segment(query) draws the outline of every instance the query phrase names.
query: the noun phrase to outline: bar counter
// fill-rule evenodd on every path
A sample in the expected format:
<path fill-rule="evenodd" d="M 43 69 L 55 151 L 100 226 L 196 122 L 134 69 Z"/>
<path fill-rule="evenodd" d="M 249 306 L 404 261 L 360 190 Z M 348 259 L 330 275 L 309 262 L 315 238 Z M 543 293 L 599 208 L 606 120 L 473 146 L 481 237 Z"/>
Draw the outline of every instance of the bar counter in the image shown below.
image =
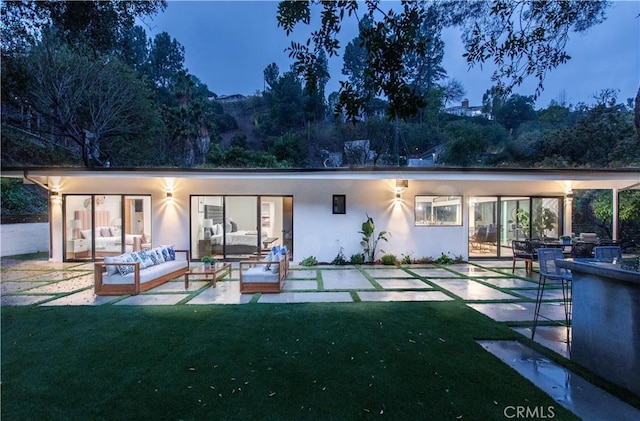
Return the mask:
<path fill-rule="evenodd" d="M 599 262 L 587 259 L 574 260 L 567 259 L 556 261 L 557 266 L 572 270 L 572 335 L 571 356 L 573 360 L 606 379 L 640 396 L 640 272 L 624 269 L 618 264 Z"/>

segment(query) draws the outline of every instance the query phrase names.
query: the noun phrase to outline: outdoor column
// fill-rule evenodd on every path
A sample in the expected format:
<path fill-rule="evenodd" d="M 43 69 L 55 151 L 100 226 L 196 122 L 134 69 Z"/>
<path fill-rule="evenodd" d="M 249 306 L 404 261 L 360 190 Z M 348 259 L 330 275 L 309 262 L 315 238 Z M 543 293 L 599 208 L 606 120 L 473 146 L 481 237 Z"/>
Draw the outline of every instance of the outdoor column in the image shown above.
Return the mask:
<path fill-rule="evenodd" d="M 573 231 L 572 226 L 572 210 L 573 196 L 573 192 L 568 192 L 565 197 L 564 204 L 564 227 L 562 235 L 566 235 L 571 236 Z"/>
<path fill-rule="evenodd" d="M 619 190 L 615 187 L 612 191 L 612 240 L 617 241 L 618 239 L 618 235 L 619 201 Z"/>

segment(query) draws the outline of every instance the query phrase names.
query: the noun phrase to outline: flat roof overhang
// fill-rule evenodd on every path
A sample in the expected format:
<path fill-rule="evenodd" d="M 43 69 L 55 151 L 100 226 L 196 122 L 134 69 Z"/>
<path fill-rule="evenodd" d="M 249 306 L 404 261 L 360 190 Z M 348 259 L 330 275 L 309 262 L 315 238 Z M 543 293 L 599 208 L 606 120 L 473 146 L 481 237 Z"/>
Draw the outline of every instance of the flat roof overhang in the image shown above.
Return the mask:
<path fill-rule="evenodd" d="M 607 188 L 630 189 L 640 188 L 640 169 L 570 169 L 506 168 L 470 168 L 430 167 L 426 168 L 398 167 L 323 168 L 303 169 L 245 169 L 173 168 L 128 168 L 31 167 L 27 168 L 1 168 L 0 176 L 31 179 L 45 180 L 50 177 L 93 178 L 105 179 L 122 178 L 159 178 L 238 179 L 325 180 L 380 180 L 397 179 L 439 181 L 562 181 L 581 182 L 586 186 L 593 185 L 593 188 Z"/>

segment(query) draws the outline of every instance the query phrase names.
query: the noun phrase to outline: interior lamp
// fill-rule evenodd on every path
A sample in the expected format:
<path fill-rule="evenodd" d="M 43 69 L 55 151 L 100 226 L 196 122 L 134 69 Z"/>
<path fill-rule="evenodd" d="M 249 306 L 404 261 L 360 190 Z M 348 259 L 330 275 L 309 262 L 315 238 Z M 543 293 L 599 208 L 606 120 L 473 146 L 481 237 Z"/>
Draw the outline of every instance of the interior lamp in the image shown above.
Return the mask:
<path fill-rule="evenodd" d="M 210 239 L 211 237 L 211 229 L 213 226 L 213 220 L 211 219 L 204 219 L 203 222 L 204 235 L 204 239 Z"/>
<path fill-rule="evenodd" d="M 78 233 L 79 231 L 82 227 L 82 220 L 80 219 L 74 219 L 71 221 L 72 235 L 73 239 L 77 239 L 79 238 Z"/>

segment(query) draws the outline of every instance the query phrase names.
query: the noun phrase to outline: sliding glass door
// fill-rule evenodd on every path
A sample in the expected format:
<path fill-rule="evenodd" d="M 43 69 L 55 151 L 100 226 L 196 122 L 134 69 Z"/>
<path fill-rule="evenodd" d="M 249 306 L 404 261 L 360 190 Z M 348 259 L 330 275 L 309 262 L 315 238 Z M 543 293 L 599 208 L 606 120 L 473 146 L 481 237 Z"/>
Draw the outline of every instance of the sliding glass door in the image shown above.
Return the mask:
<path fill-rule="evenodd" d="M 65 223 L 64 260 L 94 260 L 151 247 L 151 197 L 144 195 L 137 196 L 119 195 L 64 195 L 64 219 Z"/>
<path fill-rule="evenodd" d="M 535 238 L 541 239 L 550 238 L 556 239 L 563 233 L 562 219 L 563 199 L 558 197 L 469 197 L 469 257 L 510 257 L 512 253 L 511 245 L 513 240 L 519 240 Z"/>
<path fill-rule="evenodd" d="M 291 251 L 293 246 L 293 198 L 286 196 L 191 196 L 191 259 L 200 259 L 205 256 L 213 256 L 219 259 L 230 259 L 234 260 L 251 258 L 266 254 L 275 245 L 286 245 Z"/>
<path fill-rule="evenodd" d="M 469 201 L 470 210 L 469 213 L 469 253 L 471 257 L 498 257 L 498 197 L 471 197 Z"/>

